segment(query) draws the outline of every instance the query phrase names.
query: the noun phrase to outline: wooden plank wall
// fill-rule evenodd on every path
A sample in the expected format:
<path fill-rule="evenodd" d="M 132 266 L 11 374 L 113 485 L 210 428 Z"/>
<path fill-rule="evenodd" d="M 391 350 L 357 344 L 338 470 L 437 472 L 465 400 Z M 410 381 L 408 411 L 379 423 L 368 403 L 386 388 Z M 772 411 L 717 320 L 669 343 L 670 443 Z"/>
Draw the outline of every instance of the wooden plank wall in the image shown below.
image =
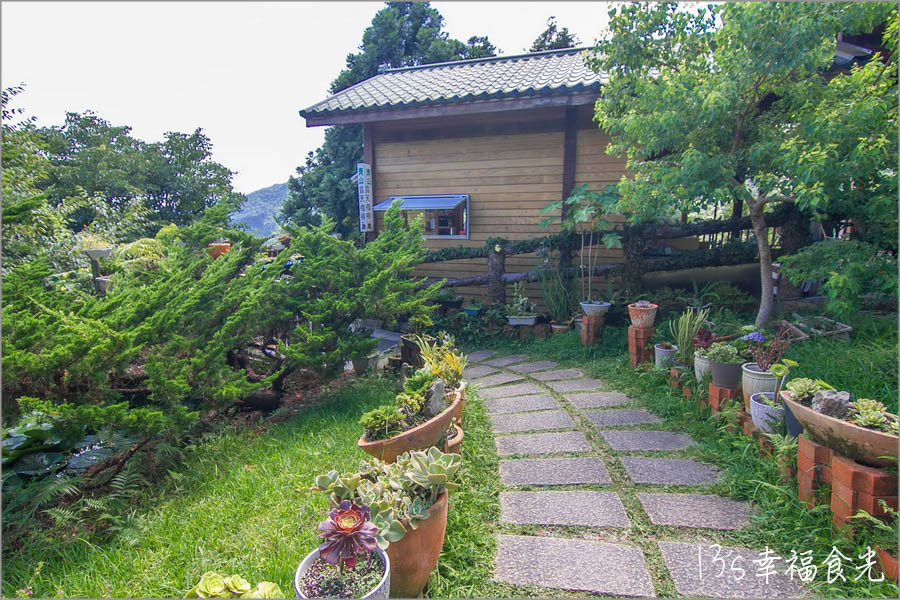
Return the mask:
<path fill-rule="evenodd" d="M 540 228 L 540 210 L 549 203 L 561 199 L 563 179 L 564 108 L 551 108 L 471 116 L 392 123 L 376 123 L 374 127 L 375 165 L 374 169 L 375 201 L 380 202 L 394 195 L 435 194 L 470 194 L 470 240 L 424 240 L 427 248 L 482 246 L 492 237 L 520 240 L 558 232 L 558 225 Z M 605 184 L 617 182 L 624 172 L 624 160 L 608 156 L 604 151 L 609 138 L 590 121 L 590 106 L 580 108 L 576 150 L 575 186 L 588 182 L 592 189 L 601 189 Z M 486 273 L 486 259 L 474 259 L 423 264 L 416 274 L 431 277 L 462 277 Z M 506 272 L 519 272 L 534 269 L 537 258 L 533 254 L 507 257 Z M 457 292 L 467 298 L 484 296 L 485 287 L 457 288 Z M 601 262 L 621 262 L 621 250 L 602 250 Z M 531 299 L 542 304 L 537 283 L 526 284 L 526 291 Z M 376 213 L 376 226 L 381 228 L 383 213 Z"/>

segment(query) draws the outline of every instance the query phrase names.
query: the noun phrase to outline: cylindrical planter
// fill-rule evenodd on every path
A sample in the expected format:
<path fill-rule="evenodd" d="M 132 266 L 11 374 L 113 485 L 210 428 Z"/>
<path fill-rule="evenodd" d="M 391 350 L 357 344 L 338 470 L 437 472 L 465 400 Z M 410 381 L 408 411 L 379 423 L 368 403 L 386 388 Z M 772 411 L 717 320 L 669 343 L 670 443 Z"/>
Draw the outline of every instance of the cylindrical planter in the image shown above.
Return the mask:
<path fill-rule="evenodd" d="M 628 307 L 629 316 L 633 326 L 637 328 L 652 328 L 653 326 L 658 308 L 658 305 L 652 304 L 648 307 L 638 307 L 631 303 Z"/>
<path fill-rule="evenodd" d="M 419 596 L 427 582 L 430 575 L 437 563 L 443 544 L 446 528 L 448 504 L 448 494 L 445 489 L 439 498 L 429 509 L 429 518 L 418 522 L 417 529 L 407 528 L 407 533 L 402 539 L 389 545 L 387 553 L 390 558 L 391 569 L 390 598 L 415 598 Z"/>
<path fill-rule="evenodd" d="M 694 370 L 697 383 L 702 383 L 703 379 L 711 374 L 711 361 L 707 358 L 699 355 L 695 353 L 694 358 Z"/>
<path fill-rule="evenodd" d="M 750 399 L 751 418 L 755 426 L 761 431 L 767 433 L 774 433 L 784 414 L 783 408 L 774 408 L 768 405 L 764 400 L 764 396 L 774 400 L 774 391 L 772 392 L 761 392 L 753 395 Z"/>
<path fill-rule="evenodd" d="M 797 420 L 787 403 L 786 404 L 782 398 L 782 404 L 784 408 L 784 415 L 787 431 L 790 436 L 796 438 L 798 437 L 803 433 L 804 429 L 803 425 Z"/>
<path fill-rule="evenodd" d="M 109 289 L 111 282 L 110 277 L 106 276 L 96 277 L 95 280 L 101 292 L 105 294 Z"/>
<path fill-rule="evenodd" d="M 611 303 L 607 302 L 581 302 L 580 305 L 585 314 L 592 317 L 604 315 L 609 309 L 611 307 Z"/>
<path fill-rule="evenodd" d="M 386 439 L 371 441 L 367 441 L 364 434 L 358 439 L 358 446 L 367 453 L 387 463 L 393 463 L 399 455 L 411 450 L 420 450 L 429 448 L 439 442 L 442 435 L 448 429 L 452 419 L 457 413 L 461 399 L 456 397 L 449 407 L 433 418 L 418 426 Z"/>
<path fill-rule="evenodd" d="M 882 571 L 886 577 L 894 580 L 895 582 L 898 581 L 898 557 L 890 554 L 886 549 L 876 546 L 876 550 L 879 557 Z"/>
<path fill-rule="evenodd" d="M 473 317 L 477 317 L 481 311 L 481 307 L 466 306 L 463 309 L 465 313 L 469 316 Z"/>
<path fill-rule="evenodd" d="M 722 363 L 711 361 L 712 383 L 717 386 L 734 389 L 740 384 L 741 378 L 741 363 Z"/>
<path fill-rule="evenodd" d="M 531 315 L 527 316 L 507 316 L 508 324 L 512 326 L 516 326 L 523 325 L 532 326 L 536 323 L 537 317 L 536 315 Z"/>
<path fill-rule="evenodd" d="M 377 547 L 374 551 L 375 555 L 381 560 L 384 567 L 384 575 L 375 588 L 360 598 L 373 599 L 383 599 L 388 598 L 388 594 L 391 586 L 391 561 L 387 553 Z M 319 550 L 315 549 L 306 556 L 296 571 L 294 581 L 294 588 L 297 598 L 308 598 L 301 591 L 302 580 L 306 572 L 309 568 L 319 556 Z"/>
<path fill-rule="evenodd" d="M 755 394 L 766 392 L 770 392 L 774 393 L 776 386 L 777 378 L 768 371 L 762 371 L 755 362 L 749 362 L 742 365 L 742 388 L 745 405 L 745 409 L 749 409 L 751 396 Z"/>
<path fill-rule="evenodd" d="M 455 429 L 456 433 L 453 438 L 447 439 L 442 449 L 442 452 L 447 453 L 460 453 L 461 449 L 461 444 L 464 438 L 464 430 L 456 424 Z"/>
<path fill-rule="evenodd" d="M 672 364 L 676 353 L 679 347 L 673 345 L 672 349 L 663 348 L 658 344 L 654 345 L 655 355 L 655 365 L 659 368 L 669 368 Z"/>
<path fill-rule="evenodd" d="M 553 334 L 562 333 L 568 332 L 570 330 L 570 326 L 567 324 L 563 324 L 551 323 L 551 330 Z"/>

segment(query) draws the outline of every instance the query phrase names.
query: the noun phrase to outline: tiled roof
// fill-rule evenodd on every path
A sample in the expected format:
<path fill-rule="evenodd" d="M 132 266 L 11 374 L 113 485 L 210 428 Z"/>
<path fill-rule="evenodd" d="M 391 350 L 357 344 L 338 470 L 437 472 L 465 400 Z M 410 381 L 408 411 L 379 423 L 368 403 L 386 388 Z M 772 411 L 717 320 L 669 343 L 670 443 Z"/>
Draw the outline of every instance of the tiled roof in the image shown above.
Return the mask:
<path fill-rule="evenodd" d="M 453 103 L 479 99 L 513 97 L 566 93 L 598 89 L 606 80 L 605 75 L 594 72 L 585 65 L 582 56 L 583 49 L 566 49 L 528 54 L 451 62 L 412 67 L 392 69 L 356 84 L 300 112 L 301 116 L 310 116 L 423 105 Z"/>

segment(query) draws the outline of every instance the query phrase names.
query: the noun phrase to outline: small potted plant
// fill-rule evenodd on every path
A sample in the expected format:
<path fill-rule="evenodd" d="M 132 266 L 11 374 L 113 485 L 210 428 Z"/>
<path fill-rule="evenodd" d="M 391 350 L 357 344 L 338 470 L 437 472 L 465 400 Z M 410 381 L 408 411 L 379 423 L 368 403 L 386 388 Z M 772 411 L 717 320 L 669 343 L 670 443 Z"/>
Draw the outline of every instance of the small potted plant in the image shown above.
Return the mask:
<path fill-rule="evenodd" d="M 297 569 L 294 580 L 295 592 L 299 598 L 387 598 L 390 587 L 390 561 L 387 555 L 377 544 L 378 529 L 370 519 L 370 510 L 368 506 L 358 506 L 348 500 L 343 500 L 318 527 L 320 537 L 325 539 L 321 545 L 306 556 Z"/>
<path fill-rule="evenodd" d="M 741 376 L 741 365 L 743 362 L 743 358 L 735 347 L 729 343 L 725 342 L 715 342 L 706 350 L 705 355 L 711 362 L 712 381 L 714 385 L 727 388 L 734 389 L 740 384 Z"/>
<path fill-rule="evenodd" d="M 612 305 L 610 302 L 598 300 L 590 299 L 580 302 L 580 306 L 586 315 L 592 317 L 597 317 L 605 315 Z"/>
<path fill-rule="evenodd" d="M 77 244 L 79 249 L 88 256 L 91 261 L 96 261 L 100 258 L 104 258 L 109 256 L 113 249 L 112 244 L 107 240 L 97 235 L 89 233 L 82 233 L 77 236 Z"/>
<path fill-rule="evenodd" d="M 450 309 L 457 309 L 461 308 L 464 300 L 463 296 L 457 296 L 449 289 L 443 288 L 435 297 L 435 302 L 440 305 L 443 311 Z"/>
<path fill-rule="evenodd" d="M 475 299 L 473 298 L 468 306 L 463 307 L 464 312 L 471 317 L 478 317 L 483 309 L 483 304 Z"/>
<path fill-rule="evenodd" d="M 637 328 L 652 328 L 654 323 L 656 314 L 659 307 L 655 304 L 646 300 L 641 300 L 628 305 L 629 316 L 633 326 Z"/>
<path fill-rule="evenodd" d="M 459 426 L 462 422 L 462 415 L 466 398 L 467 383 L 463 379 L 463 375 L 467 362 L 466 358 L 456 347 L 454 338 L 446 332 L 442 332 L 434 343 L 430 343 L 426 338 L 422 337 L 417 338 L 423 360 L 427 369 L 442 381 L 449 399 L 457 408 L 454 418 Z"/>
<path fill-rule="evenodd" d="M 702 383 L 704 377 L 711 377 L 711 363 L 706 354 L 710 345 L 715 342 L 715 337 L 711 331 L 704 328 L 700 328 L 693 338 L 694 358 L 694 370 L 697 383 Z"/>
<path fill-rule="evenodd" d="M 675 341 L 676 352 L 675 359 L 675 364 L 681 366 L 690 367 L 694 362 L 694 339 L 699 332 L 706 321 L 708 316 L 708 311 L 704 310 L 697 312 L 686 311 L 677 320 L 669 322 L 669 330 Z"/>
<path fill-rule="evenodd" d="M 514 302 L 508 306 L 507 315 L 508 324 L 513 326 L 528 325 L 534 325 L 537 319 L 536 308 L 534 304 L 523 294 L 521 282 L 517 282 L 514 286 Z"/>
<path fill-rule="evenodd" d="M 742 364 L 742 387 L 745 404 L 745 408 L 749 409 L 750 398 L 755 394 L 765 392 L 774 394 L 778 377 L 770 371 L 773 364 L 778 363 L 791 344 L 791 331 L 783 329 L 769 341 L 762 332 L 755 331 L 742 337 L 741 340 L 749 342 L 749 350 L 755 361 Z M 777 398 L 777 395 L 773 394 L 773 398 Z"/>
<path fill-rule="evenodd" d="M 276 583 L 263 581 L 259 582 L 253 587 L 249 582 L 239 575 L 224 577 L 217 573 L 210 571 L 203 574 L 197 584 L 186 593 L 185 598 L 285 598 L 281 589 Z"/>
<path fill-rule="evenodd" d="M 669 368 L 672 364 L 679 347 L 667 341 L 663 341 L 654 345 L 655 354 L 655 366 L 664 369 Z"/>

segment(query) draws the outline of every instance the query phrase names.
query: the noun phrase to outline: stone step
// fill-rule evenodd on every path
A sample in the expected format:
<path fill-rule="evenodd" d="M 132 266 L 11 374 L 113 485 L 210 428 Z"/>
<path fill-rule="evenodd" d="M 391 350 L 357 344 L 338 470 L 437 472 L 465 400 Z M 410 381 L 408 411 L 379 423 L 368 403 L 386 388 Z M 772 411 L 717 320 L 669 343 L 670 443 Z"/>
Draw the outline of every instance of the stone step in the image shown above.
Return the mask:
<path fill-rule="evenodd" d="M 641 550 L 632 546 L 582 540 L 545 537 L 498 535 L 498 546 L 493 581 L 522 585 L 535 585 L 550 588 L 616 596 L 634 596 L 641 597 L 656 596 Z"/>
<path fill-rule="evenodd" d="M 480 350 L 475 352 L 468 354 L 466 358 L 468 363 L 472 363 L 481 362 L 495 355 L 497 353 L 492 350 Z"/>
<path fill-rule="evenodd" d="M 558 366 L 556 362 L 543 360 L 532 362 L 512 365 L 508 367 L 511 370 L 520 373 L 528 373 L 550 369 L 552 369 Z"/>
<path fill-rule="evenodd" d="M 510 355 L 492 359 L 484 362 L 487 366 L 504 367 L 527 360 L 529 358 L 527 355 L 520 354 L 516 355 Z"/>
<path fill-rule="evenodd" d="M 524 380 L 524 376 L 518 374 L 498 372 L 497 373 L 474 379 L 471 383 L 480 387 L 483 388 L 493 387 Z"/>
<path fill-rule="evenodd" d="M 748 503 L 733 500 L 712 495 L 650 493 L 637 493 L 638 498 L 653 524 L 663 526 L 670 526 L 724 530 L 735 530 L 743 528 L 748 521 L 750 507 Z"/>
<path fill-rule="evenodd" d="M 589 391 L 600 390 L 604 388 L 604 382 L 598 379 L 568 379 L 570 380 L 553 381 L 546 383 L 550 388 L 557 392 L 564 393 L 580 391 Z"/>
<path fill-rule="evenodd" d="M 500 523 L 527 525 L 558 525 L 596 527 L 630 527 L 631 523 L 619 496 L 613 492 L 583 491 L 557 491 L 517 492 L 513 491 L 500 493 L 501 514 Z"/>
<path fill-rule="evenodd" d="M 466 380 L 474 379 L 499 372 L 497 368 L 480 365 L 475 366 L 469 366 L 464 369 L 463 376 Z"/>
<path fill-rule="evenodd" d="M 575 424 L 567 412 L 558 410 L 516 414 L 494 415 L 490 417 L 492 424 L 492 432 L 497 433 L 509 433 L 574 428 Z"/>
<path fill-rule="evenodd" d="M 620 459 L 630 478 L 635 484 L 686 485 L 697 485 L 710 484 L 718 481 L 720 474 L 718 468 L 712 465 L 684 459 L 650 458 L 625 456 Z"/>
<path fill-rule="evenodd" d="M 543 433 L 503 436 L 495 438 L 495 445 L 500 456 L 507 456 L 516 454 L 533 455 L 564 453 L 591 452 L 591 447 L 583 433 L 574 431 L 573 432 Z"/>
<path fill-rule="evenodd" d="M 579 393 L 565 394 L 564 398 L 578 408 L 582 409 L 597 408 L 604 408 L 618 406 L 630 402 L 631 398 L 624 394 L 619 392 L 593 392 L 591 393 Z"/>
<path fill-rule="evenodd" d="M 588 484 L 609 484 L 611 480 L 605 465 L 600 458 L 559 458 L 557 459 L 526 459 L 504 460 L 500 462 L 500 475 L 501 483 L 508 486 L 533 485 L 565 485 Z"/>
<path fill-rule="evenodd" d="M 583 378 L 584 374 L 579 369 L 563 369 L 561 370 L 554 370 L 537 372 L 530 375 L 534 379 L 542 381 L 555 381 L 559 380 Z"/>
<path fill-rule="evenodd" d="M 659 431 L 600 431 L 600 433 L 611 447 L 616 451 L 677 451 L 696 444 L 688 435 Z"/>
<path fill-rule="evenodd" d="M 536 395 L 517 396 L 509 398 L 501 398 L 484 401 L 485 410 L 490 414 L 521 413 L 532 411 L 559 409 L 559 404 L 553 397 L 548 394 L 540 394 Z"/>
<path fill-rule="evenodd" d="M 616 409 L 586 412 L 584 414 L 591 422 L 600 427 L 612 427 L 660 422 L 660 419 L 655 415 L 644 410 Z"/>
<path fill-rule="evenodd" d="M 478 394 L 481 398 L 485 399 L 504 398 L 516 396 L 536 394 L 544 393 L 546 390 L 535 384 L 534 383 L 519 383 L 495 387 L 479 390 Z"/>

